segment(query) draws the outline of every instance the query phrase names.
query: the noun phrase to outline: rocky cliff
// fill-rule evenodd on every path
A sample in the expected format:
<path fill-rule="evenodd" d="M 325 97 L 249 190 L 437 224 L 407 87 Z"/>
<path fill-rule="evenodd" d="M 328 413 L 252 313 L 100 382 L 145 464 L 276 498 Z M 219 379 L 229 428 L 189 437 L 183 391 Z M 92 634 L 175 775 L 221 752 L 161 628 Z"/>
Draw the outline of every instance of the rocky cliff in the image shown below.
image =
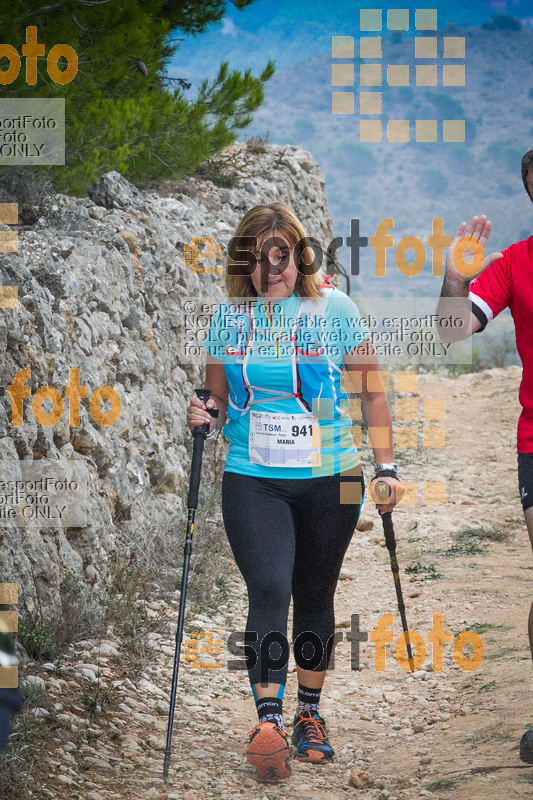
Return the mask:
<path fill-rule="evenodd" d="M 3 253 L 0 262 L 0 285 L 18 287 L 18 307 L 0 309 L 0 386 L 0 464 L 12 478 L 20 477 L 22 462 L 46 458 L 60 462 L 67 469 L 74 461 L 84 465 L 89 477 L 86 524 L 82 527 L 58 525 L 45 527 L 35 518 L 18 528 L 10 519 L 0 519 L 0 580 L 19 583 L 19 610 L 59 611 L 61 580 L 69 572 L 96 591 L 108 585 L 113 566 L 130 558 L 147 561 L 154 554 L 176 560 L 175 544 L 169 547 L 168 532 L 183 529 L 191 440 L 186 424 L 186 408 L 194 388 L 203 384 L 202 358 L 182 356 L 184 305 L 189 299 L 215 301 L 222 296 L 220 275 L 195 275 L 185 263 L 185 248 L 195 236 L 212 236 L 225 257 L 226 245 L 242 215 L 255 204 L 281 200 L 293 208 L 310 234 L 325 243 L 333 236 L 321 171 L 309 153 L 293 146 L 253 146 L 238 144 L 225 151 L 235 177 L 233 188 L 221 188 L 210 181 L 193 178 L 143 193 L 116 173 L 106 174 L 91 187 L 88 199 L 53 194 L 36 203 L 19 204 L 19 226 L 0 226 L 3 230 L 18 230 L 18 252 Z M 217 483 L 224 457 L 224 442 L 207 443 L 202 499 L 212 519 L 219 519 Z M 37 389 L 51 385 L 64 399 L 64 412 L 52 426 L 38 423 L 31 405 Z M 120 416 L 112 426 L 98 425 L 89 405 L 91 396 L 100 386 L 110 386 L 120 398 Z M 13 425 L 12 400 L 6 392 L 17 372 L 29 367 L 31 396 L 23 400 L 23 424 Z M 80 383 L 88 387 L 88 397 L 81 400 L 80 424 L 71 425 L 65 392 L 72 369 L 80 369 Z M 50 402 L 44 401 L 43 413 L 50 413 Z M 3 202 L 17 201 L 4 193 Z"/>

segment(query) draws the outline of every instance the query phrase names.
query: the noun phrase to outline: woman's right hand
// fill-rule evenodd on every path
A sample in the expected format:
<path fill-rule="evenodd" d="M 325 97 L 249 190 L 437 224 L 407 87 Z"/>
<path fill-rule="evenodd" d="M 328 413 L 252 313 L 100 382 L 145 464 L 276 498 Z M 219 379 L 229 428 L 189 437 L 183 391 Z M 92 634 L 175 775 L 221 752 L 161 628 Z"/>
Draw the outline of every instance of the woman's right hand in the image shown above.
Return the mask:
<path fill-rule="evenodd" d="M 206 405 L 196 396 L 192 396 L 187 412 L 187 422 L 188 426 L 191 430 L 208 422 L 210 423 L 210 433 L 216 422 L 216 420 L 207 412 L 206 408 L 211 409 L 217 409 L 217 404 L 213 398 L 209 398 Z"/>

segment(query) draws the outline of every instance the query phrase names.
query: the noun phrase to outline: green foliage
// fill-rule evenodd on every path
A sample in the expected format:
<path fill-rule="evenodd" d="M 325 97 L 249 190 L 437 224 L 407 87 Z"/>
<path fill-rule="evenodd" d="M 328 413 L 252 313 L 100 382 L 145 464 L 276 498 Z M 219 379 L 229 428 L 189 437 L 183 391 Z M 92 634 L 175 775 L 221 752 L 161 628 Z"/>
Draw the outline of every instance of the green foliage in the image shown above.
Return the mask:
<path fill-rule="evenodd" d="M 476 345 L 473 345 L 471 351 L 471 363 L 458 363 L 449 365 L 448 370 L 448 374 L 452 377 L 457 377 L 464 374 L 481 371 L 488 368 L 486 362 L 482 356 L 480 347 Z"/>
<path fill-rule="evenodd" d="M 426 168 L 420 173 L 419 180 L 420 188 L 429 195 L 435 196 L 446 192 L 448 188 L 448 181 L 444 174 L 437 168 Z"/>
<path fill-rule="evenodd" d="M 515 356 L 517 356 L 515 334 L 507 331 L 498 336 L 486 336 L 484 343 L 484 360 L 487 368 L 499 367 L 502 368 L 512 363 L 516 363 Z"/>
<path fill-rule="evenodd" d="M 226 174 L 223 167 L 218 161 L 209 159 L 201 164 L 200 166 L 196 171 L 195 175 L 200 178 L 206 180 L 210 180 L 217 186 L 225 188 L 234 188 L 237 184 L 236 177 Z"/>
<path fill-rule="evenodd" d="M 468 624 L 465 620 L 463 623 L 465 630 L 470 630 L 480 635 L 489 631 L 496 630 L 505 632 L 511 629 L 509 626 L 503 625 L 496 625 L 492 623 L 478 623 Z"/>
<path fill-rule="evenodd" d="M 454 787 L 457 781 L 453 779 L 442 778 L 432 782 L 426 785 L 426 788 L 431 792 L 436 792 L 440 790 L 446 791 L 444 790 L 450 789 Z"/>
<path fill-rule="evenodd" d="M 55 630 L 53 625 L 42 619 L 38 613 L 34 612 L 29 612 L 19 620 L 18 633 L 18 639 L 21 645 L 32 659 L 46 661 L 54 661 L 61 655 L 62 649 L 55 637 Z"/>
<path fill-rule="evenodd" d="M 22 712 L 14 717 L 9 747 L 0 759 L 0 797 L 4 800 L 19 800 L 30 797 L 32 792 L 43 776 L 39 774 L 43 768 L 44 763 L 43 754 L 46 748 L 51 746 L 52 732 L 47 722 L 35 719 L 29 708 L 23 708 Z"/>
<path fill-rule="evenodd" d="M 426 565 L 422 565 L 418 560 L 414 566 L 406 567 L 405 572 L 408 574 L 416 574 L 423 575 L 422 580 L 435 580 L 445 577 L 437 571 L 435 564 Z"/>
<path fill-rule="evenodd" d="M 443 552 L 444 556 L 449 558 L 459 556 L 470 556 L 481 555 L 486 551 L 475 542 L 471 541 L 458 541 L 447 550 Z"/>
<path fill-rule="evenodd" d="M 109 692 L 98 684 L 84 691 L 81 697 L 81 702 L 85 707 L 91 719 L 95 719 L 101 712 L 106 705 L 110 704 L 111 700 L 111 696 Z"/>
<path fill-rule="evenodd" d="M 61 584 L 60 593 L 62 608 L 61 613 L 43 615 L 38 612 L 27 612 L 19 621 L 18 640 L 31 658 L 38 661 L 55 661 L 61 657 L 71 643 L 81 639 L 101 634 L 103 617 L 101 609 L 88 588 L 73 574 L 68 574 Z"/>
<path fill-rule="evenodd" d="M 80 71 L 71 82 L 62 86 L 52 82 L 38 61 L 39 76 L 36 86 L 27 86 L 23 68 L 16 80 L 2 89 L 5 96 L 65 98 L 66 115 L 66 167 L 39 168 L 38 175 L 51 174 L 57 189 L 83 195 L 88 185 L 98 176 L 113 168 L 135 182 L 181 177 L 192 172 L 204 159 L 235 141 L 238 130 L 247 127 L 264 98 L 263 84 L 274 74 L 274 63 L 271 59 L 258 77 L 252 77 L 251 70 L 229 71 L 229 62 L 222 62 L 217 77 L 211 82 L 204 80 L 194 101 L 186 100 L 183 90 L 188 84 L 182 77 L 168 75 L 168 65 L 178 46 L 170 34 L 177 29 L 189 35 L 199 35 L 211 24 L 220 22 L 226 12 L 224 0 L 182 2 L 178 0 L 131 0 L 127 3 L 96 3 L 77 0 L 50 4 L 49 0 L 36 0 L 31 11 L 26 0 L 13 0 L 1 16 L 3 40 L 21 49 L 27 25 L 37 25 L 39 43 L 44 43 L 47 52 L 57 43 L 65 42 L 77 51 Z M 235 7 L 244 8 L 257 0 L 236 0 Z"/>
<path fill-rule="evenodd" d="M 458 539 L 466 540 L 468 539 L 487 540 L 497 542 L 503 542 L 507 540 L 509 535 L 506 531 L 488 527 L 486 526 L 479 526 L 481 527 L 463 528 L 457 535 Z"/>
<path fill-rule="evenodd" d="M 155 568 L 141 566 L 136 561 L 133 553 L 128 561 L 123 561 L 115 567 L 110 594 L 103 599 L 106 610 L 106 621 L 111 624 L 115 634 L 120 637 L 121 660 L 125 674 L 132 680 L 138 679 L 147 666 L 153 662 L 157 654 L 148 639 L 148 633 L 163 631 L 165 622 L 162 616 L 150 616 L 146 605 L 155 581 Z"/>
<path fill-rule="evenodd" d="M 496 682 L 495 680 L 485 684 L 484 684 L 477 690 L 479 694 L 480 693 L 489 691 L 492 689 L 496 686 Z"/>
<path fill-rule="evenodd" d="M 50 701 L 47 693 L 43 687 L 37 684 L 28 683 L 22 682 L 20 685 L 20 691 L 24 699 L 26 706 L 30 708 L 48 708 Z"/>

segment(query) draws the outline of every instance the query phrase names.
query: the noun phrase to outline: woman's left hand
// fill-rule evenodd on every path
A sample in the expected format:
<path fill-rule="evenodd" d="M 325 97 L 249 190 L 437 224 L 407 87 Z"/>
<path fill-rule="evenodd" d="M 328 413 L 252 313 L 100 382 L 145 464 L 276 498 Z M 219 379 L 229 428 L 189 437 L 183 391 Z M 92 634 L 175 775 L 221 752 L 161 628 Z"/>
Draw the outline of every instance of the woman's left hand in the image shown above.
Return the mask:
<path fill-rule="evenodd" d="M 405 492 L 404 488 L 398 480 L 390 477 L 381 477 L 378 475 L 371 481 L 369 489 L 372 498 L 376 504 L 377 510 L 382 514 L 393 510 L 394 506 L 400 501 Z M 375 487 L 377 482 L 383 482 L 388 484 L 390 488 L 390 495 L 387 501 L 385 502 L 378 497 Z"/>

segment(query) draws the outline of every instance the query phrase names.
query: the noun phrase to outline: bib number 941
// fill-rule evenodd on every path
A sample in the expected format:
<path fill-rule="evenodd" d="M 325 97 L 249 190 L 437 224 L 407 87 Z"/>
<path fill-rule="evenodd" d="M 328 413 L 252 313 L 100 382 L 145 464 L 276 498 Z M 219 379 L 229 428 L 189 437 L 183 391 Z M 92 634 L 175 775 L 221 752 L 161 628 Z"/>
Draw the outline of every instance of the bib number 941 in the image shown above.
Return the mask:
<path fill-rule="evenodd" d="M 303 425 L 302 426 L 294 425 L 292 427 L 292 437 L 304 436 L 308 436 L 306 435 L 312 436 L 312 424 Z"/>

